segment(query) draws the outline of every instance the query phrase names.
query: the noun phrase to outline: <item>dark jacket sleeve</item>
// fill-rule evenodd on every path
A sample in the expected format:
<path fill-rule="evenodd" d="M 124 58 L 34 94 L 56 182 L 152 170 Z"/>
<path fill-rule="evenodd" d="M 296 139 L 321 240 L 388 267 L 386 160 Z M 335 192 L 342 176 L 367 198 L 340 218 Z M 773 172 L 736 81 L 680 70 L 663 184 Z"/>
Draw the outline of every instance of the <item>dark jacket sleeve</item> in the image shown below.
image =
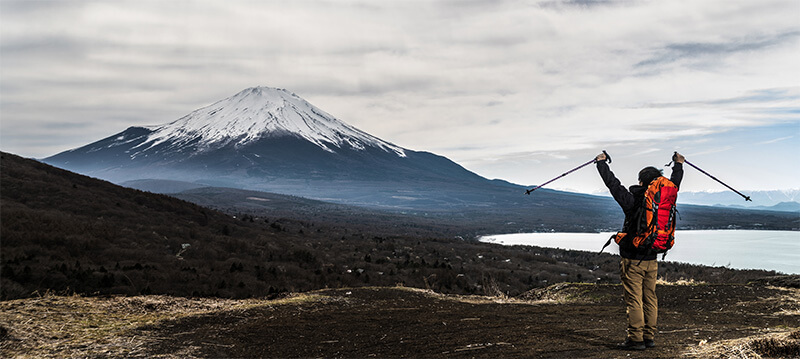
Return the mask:
<path fill-rule="evenodd" d="M 680 187 L 680 184 L 682 180 L 684 172 L 683 169 L 683 164 L 681 163 L 675 162 L 673 165 L 670 180 L 673 183 L 678 187 Z"/>
<path fill-rule="evenodd" d="M 613 197 L 626 213 L 634 207 L 635 205 L 634 195 L 627 190 L 615 176 L 609 167 L 607 163 L 603 161 L 596 162 L 598 171 L 606 186 L 610 191 Z"/>

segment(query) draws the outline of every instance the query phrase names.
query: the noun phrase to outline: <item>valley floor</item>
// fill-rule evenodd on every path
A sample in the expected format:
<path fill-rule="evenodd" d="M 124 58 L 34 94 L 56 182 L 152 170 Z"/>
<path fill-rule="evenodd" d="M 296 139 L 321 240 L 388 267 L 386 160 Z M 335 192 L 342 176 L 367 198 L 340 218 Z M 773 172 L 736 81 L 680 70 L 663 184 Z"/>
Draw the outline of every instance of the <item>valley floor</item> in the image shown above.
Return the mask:
<path fill-rule="evenodd" d="M 260 299 L 236 300 L 156 296 L 112 297 L 49 296 L 0 302 L 0 356 L 5 357 L 339 357 L 471 357 L 612 358 L 639 357 L 797 357 L 800 353 L 800 290 L 760 285 L 723 285 L 662 283 L 658 288 L 660 303 L 659 333 L 656 348 L 634 353 L 616 349 L 614 345 L 624 339 L 625 314 L 619 285 L 560 284 L 528 292 L 516 298 L 443 295 L 424 290 L 400 287 L 373 287 L 319 290 L 272 300 Z"/>

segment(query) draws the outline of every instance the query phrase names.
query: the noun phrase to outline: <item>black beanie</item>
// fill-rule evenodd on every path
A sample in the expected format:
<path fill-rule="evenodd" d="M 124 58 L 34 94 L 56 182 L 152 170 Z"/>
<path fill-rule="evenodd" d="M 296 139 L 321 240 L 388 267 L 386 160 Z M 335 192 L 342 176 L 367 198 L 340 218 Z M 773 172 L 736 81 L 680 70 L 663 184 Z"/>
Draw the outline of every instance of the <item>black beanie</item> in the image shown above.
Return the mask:
<path fill-rule="evenodd" d="M 638 176 L 639 182 L 640 180 L 645 187 L 653 180 L 661 176 L 662 172 L 654 167 L 646 167 L 639 172 Z"/>

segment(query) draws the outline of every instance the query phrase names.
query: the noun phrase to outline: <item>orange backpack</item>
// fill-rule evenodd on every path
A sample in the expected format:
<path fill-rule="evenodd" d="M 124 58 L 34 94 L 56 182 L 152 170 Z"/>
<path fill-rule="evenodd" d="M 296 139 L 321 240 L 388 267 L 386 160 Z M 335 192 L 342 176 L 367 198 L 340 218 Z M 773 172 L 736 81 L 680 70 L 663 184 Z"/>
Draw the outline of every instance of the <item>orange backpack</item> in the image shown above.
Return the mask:
<path fill-rule="evenodd" d="M 621 245 L 625 245 L 627 241 L 641 252 L 646 254 L 659 253 L 666 253 L 674 244 L 674 233 L 676 226 L 676 203 L 678 187 L 665 177 L 661 176 L 651 182 L 645 192 L 643 205 L 626 232 L 619 232 L 611 236 L 602 249 L 609 245 L 612 240 Z"/>

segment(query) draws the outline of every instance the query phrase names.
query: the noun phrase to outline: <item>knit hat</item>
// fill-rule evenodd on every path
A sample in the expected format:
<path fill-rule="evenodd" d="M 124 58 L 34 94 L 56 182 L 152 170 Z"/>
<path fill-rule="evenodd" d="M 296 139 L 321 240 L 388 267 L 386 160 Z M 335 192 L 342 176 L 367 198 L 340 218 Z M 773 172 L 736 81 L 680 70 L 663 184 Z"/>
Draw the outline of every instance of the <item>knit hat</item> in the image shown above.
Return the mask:
<path fill-rule="evenodd" d="M 645 187 L 653 180 L 661 176 L 662 176 L 662 171 L 653 167 L 646 167 L 639 172 L 638 176 L 639 182 L 640 180 Z"/>

